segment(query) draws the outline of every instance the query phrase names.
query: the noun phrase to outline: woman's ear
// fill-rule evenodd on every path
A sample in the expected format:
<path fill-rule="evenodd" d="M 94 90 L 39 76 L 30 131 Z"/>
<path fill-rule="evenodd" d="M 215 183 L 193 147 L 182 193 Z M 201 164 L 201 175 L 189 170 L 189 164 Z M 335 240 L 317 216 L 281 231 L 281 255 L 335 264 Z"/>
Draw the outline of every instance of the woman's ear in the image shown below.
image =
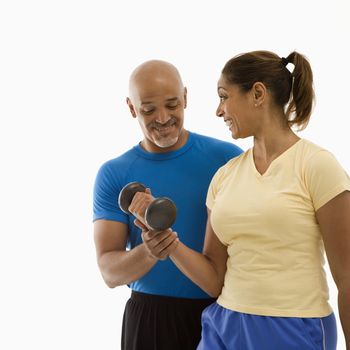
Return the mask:
<path fill-rule="evenodd" d="M 266 86 L 261 82 L 257 82 L 253 84 L 252 90 L 254 102 L 254 106 L 257 107 L 262 105 L 265 100 L 266 94 Z"/>

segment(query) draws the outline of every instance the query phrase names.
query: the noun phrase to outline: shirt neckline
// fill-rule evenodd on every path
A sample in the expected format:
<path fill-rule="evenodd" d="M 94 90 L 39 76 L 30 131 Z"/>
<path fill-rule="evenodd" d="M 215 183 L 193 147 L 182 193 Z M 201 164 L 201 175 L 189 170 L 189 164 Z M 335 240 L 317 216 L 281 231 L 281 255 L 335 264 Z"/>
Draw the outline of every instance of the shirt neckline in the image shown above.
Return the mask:
<path fill-rule="evenodd" d="M 303 139 L 301 138 L 298 140 L 292 145 L 277 157 L 271 162 L 269 166 L 263 174 L 260 173 L 257 169 L 254 161 L 253 152 L 253 147 L 249 149 L 249 156 L 252 167 L 255 173 L 258 178 L 264 178 L 268 177 L 275 166 L 279 163 L 293 150 L 300 144 Z"/>

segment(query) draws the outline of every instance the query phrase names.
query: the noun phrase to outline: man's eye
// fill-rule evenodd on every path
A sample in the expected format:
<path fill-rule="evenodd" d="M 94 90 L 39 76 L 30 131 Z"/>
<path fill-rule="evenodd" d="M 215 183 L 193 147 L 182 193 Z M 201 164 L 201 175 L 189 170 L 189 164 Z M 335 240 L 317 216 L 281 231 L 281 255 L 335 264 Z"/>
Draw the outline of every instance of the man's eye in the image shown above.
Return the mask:
<path fill-rule="evenodd" d="M 167 105 L 167 108 L 172 109 L 176 109 L 178 105 L 178 103 L 175 104 Z"/>
<path fill-rule="evenodd" d="M 220 101 L 223 102 L 226 98 L 226 96 L 219 96 Z"/>
<path fill-rule="evenodd" d="M 149 115 L 153 113 L 154 111 L 154 109 L 149 109 L 151 110 L 143 110 L 143 112 L 145 115 Z"/>

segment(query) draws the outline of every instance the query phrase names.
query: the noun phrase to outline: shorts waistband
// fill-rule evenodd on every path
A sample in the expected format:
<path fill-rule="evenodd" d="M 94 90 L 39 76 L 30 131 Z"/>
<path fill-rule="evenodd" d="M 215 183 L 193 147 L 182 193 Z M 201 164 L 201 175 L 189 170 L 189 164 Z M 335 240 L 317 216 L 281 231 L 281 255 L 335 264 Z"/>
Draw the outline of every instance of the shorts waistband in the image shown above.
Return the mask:
<path fill-rule="evenodd" d="M 212 298 L 188 298 L 176 297 L 150 294 L 139 292 L 132 290 L 130 299 L 135 301 L 150 302 L 156 302 L 173 303 L 186 304 L 184 303 L 191 304 L 189 303 L 207 304 L 212 303 L 216 301 L 216 299 Z"/>

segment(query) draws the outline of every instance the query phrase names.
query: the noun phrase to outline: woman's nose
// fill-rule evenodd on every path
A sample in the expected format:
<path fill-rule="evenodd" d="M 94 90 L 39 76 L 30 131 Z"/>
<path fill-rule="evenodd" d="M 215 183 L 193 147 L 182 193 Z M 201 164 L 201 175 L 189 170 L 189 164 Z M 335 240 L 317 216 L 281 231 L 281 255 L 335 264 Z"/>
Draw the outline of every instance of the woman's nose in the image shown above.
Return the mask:
<path fill-rule="evenodd" d="M 216 112 L 216 116 L 221 117 L 223 117 L 224 113 L 223 109 L 221 108 L 221 104 L 220 104 L 217 109 Z"/>

